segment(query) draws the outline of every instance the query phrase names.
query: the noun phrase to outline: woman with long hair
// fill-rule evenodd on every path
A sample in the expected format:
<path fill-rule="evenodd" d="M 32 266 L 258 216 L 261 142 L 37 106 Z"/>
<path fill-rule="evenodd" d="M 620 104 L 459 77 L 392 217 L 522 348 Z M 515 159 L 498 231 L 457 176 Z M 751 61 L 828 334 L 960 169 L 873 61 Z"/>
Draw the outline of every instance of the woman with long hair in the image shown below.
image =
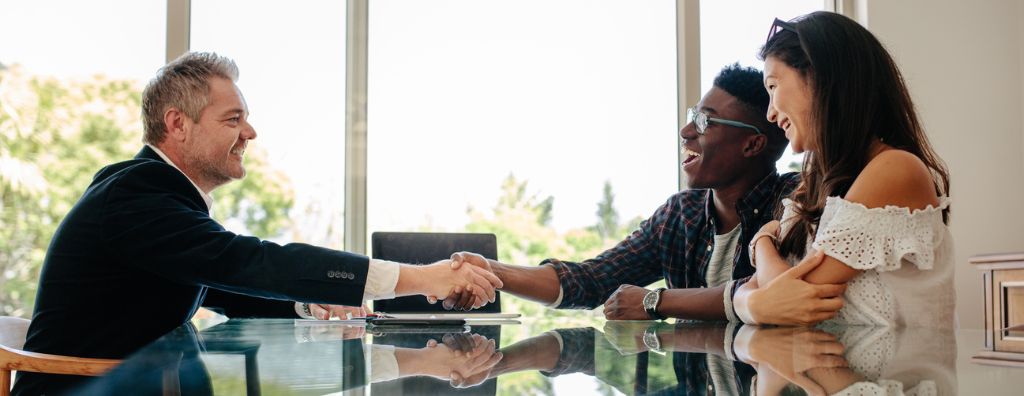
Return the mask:
<path fill-rule="evenodd" d="M 948 230 L 949 202 L 948 171 L 927 140 L 903 79 L 892 57 L 870 32 L 846 16 L 825 12 L 815 12 L 787 22 L 776 19 L 759 56 L 765 61 L 765 86 L 771 98 L 767 118 L 782 127 L 795 152 L 805 152 L 801 184 L 784 203 L 780 222 L 768 223 L 752 240 L 750 247 L 757 274 L 745 289 L 766 288 L 795 263 L 821 261 L 802 278 L 809 283 L 847 284 L 838 313 L 833 318 L 834 305 L 822 306 L 822 316 L 805 318 L 807 325 L 825 320 L 848 324 L 950 327 L 954 325 L 955 293 L 953 287 L 952 240 Z M 756 290 L 743 295 L 748 300 L 738 312 L 743 320 L 757 322 Z"/>

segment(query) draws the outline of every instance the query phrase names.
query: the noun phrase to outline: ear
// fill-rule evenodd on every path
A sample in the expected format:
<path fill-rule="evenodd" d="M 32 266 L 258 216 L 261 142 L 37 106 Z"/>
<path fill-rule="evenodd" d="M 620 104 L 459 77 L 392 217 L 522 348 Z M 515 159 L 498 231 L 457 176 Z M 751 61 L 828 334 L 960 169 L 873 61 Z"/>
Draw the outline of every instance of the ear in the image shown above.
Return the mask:
<path fill-rule="evenodd" d="M 762 134 L 755 134 L 747 137 L 744 141 L 742 150 L 744 157 L 754 157 L 759 155 L 768 147 L 768 137 Z"/>
<path fill-rule="evenodd" d="M 163 120 L 167 134 L 166 133 L 167 138 L 180 142 L 185 140 L 187 135 L 186 131 L 190 126 L 191 119 L 182 111 L 174 107 L 170 107 L 164 112 Z"/>

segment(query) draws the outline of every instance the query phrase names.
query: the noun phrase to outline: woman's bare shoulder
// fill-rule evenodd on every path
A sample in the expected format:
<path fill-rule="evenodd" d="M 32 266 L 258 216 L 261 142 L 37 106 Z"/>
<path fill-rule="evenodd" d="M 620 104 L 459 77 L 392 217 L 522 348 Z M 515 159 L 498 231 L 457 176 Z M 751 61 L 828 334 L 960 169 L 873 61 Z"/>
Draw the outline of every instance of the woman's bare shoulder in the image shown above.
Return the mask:
<path fill-rule="evenodd" d="M 921 159 L 908 151 L 896 149 L 888 149 L 879 153 L 868 163 L 855 180 L 845 198 L 850 201 L 861 203 L 867 207 L 884 207 L 890 205 L 915 209 L 925 208 L 929 205 L 938 205 L 939 201 L 936 192 L 932 173 Z"/>

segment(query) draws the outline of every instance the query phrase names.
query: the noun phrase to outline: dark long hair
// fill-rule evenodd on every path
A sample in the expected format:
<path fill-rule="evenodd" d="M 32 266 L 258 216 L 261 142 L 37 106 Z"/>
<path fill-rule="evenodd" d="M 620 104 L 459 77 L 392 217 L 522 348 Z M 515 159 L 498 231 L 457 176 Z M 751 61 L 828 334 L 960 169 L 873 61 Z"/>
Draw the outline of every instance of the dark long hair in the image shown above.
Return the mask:
<path fill-rule="evenodd" d="M 869 151 L 875 137 L 895 148 L 910 152 L 922 160 L 932 173 L 937 195 L 946 196 L 949 190 L 948 170 L 932 148 L 923 130 L 902 76 L 891 56 L 871 33 L 853 20 L 835 13 L 815 12 L 795 19 L 768 39 L 758 56 L 763 60 L 771 56 L 797 70 L 810 85 L 813 100 L 808 134 L 810 151 L 805 154 L 800 186 L 792 194 L 797 218 L 790 231 L 780 243 L 780 254 L 801 257 L 805 254 L 806 240 L 816 232 L 827 196 L 844 196 L 869 160 Z M 943 210 L 943 220 L 948 221 L 949 208 Z"/>

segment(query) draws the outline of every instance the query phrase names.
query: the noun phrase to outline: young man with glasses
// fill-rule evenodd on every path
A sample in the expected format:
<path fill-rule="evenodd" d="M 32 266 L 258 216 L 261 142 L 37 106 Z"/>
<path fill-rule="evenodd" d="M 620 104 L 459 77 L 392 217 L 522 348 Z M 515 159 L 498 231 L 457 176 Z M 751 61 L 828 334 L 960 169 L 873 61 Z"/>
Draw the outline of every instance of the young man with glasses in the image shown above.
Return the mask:
<path fill-rule="evenodd" d="M 607 319 L 636 320 L 679 318 L 709 320 L 736 320 L 731 299 L 739 285 L 754 274 L 747 246 L 762 225 L 776 218 L 781 199 L 789 195 L 800 180 L 797 173 L 778 174 L 775 165 L 788 143 L 781 129 L 765 119 L 770 98 L 764 90 L 761 71 L 736 65 L 724 67 L 714 81 L 714 86 L 689 113 L 689 123 L 681 130 L 683 159 L 682 165 L 690 188 L 673 195 L 629 237 L 597 257 L 579 263 L 549 259 L 534 267 L 510 265 L 465 252 L 453 255 L 453 267 L 466 262 L 493 271 L 504 283 L 503 291 L 558 308 L 591 309 L 603 304 Z M 844 286 L 814 285 L 796 279 L 805 266 L 793 270 L 786 290 L 764 285 L 760 301 L 772 301 L 771 312 L 758 312 L 770 323 L 799 323 L 802 317 L 837 302 Z M 445 307 L 464 308 L 470 300 L 456 295 L 444 301 Z M 669 289 L 650 290 L 640 287 L 664 278 Z"/>

